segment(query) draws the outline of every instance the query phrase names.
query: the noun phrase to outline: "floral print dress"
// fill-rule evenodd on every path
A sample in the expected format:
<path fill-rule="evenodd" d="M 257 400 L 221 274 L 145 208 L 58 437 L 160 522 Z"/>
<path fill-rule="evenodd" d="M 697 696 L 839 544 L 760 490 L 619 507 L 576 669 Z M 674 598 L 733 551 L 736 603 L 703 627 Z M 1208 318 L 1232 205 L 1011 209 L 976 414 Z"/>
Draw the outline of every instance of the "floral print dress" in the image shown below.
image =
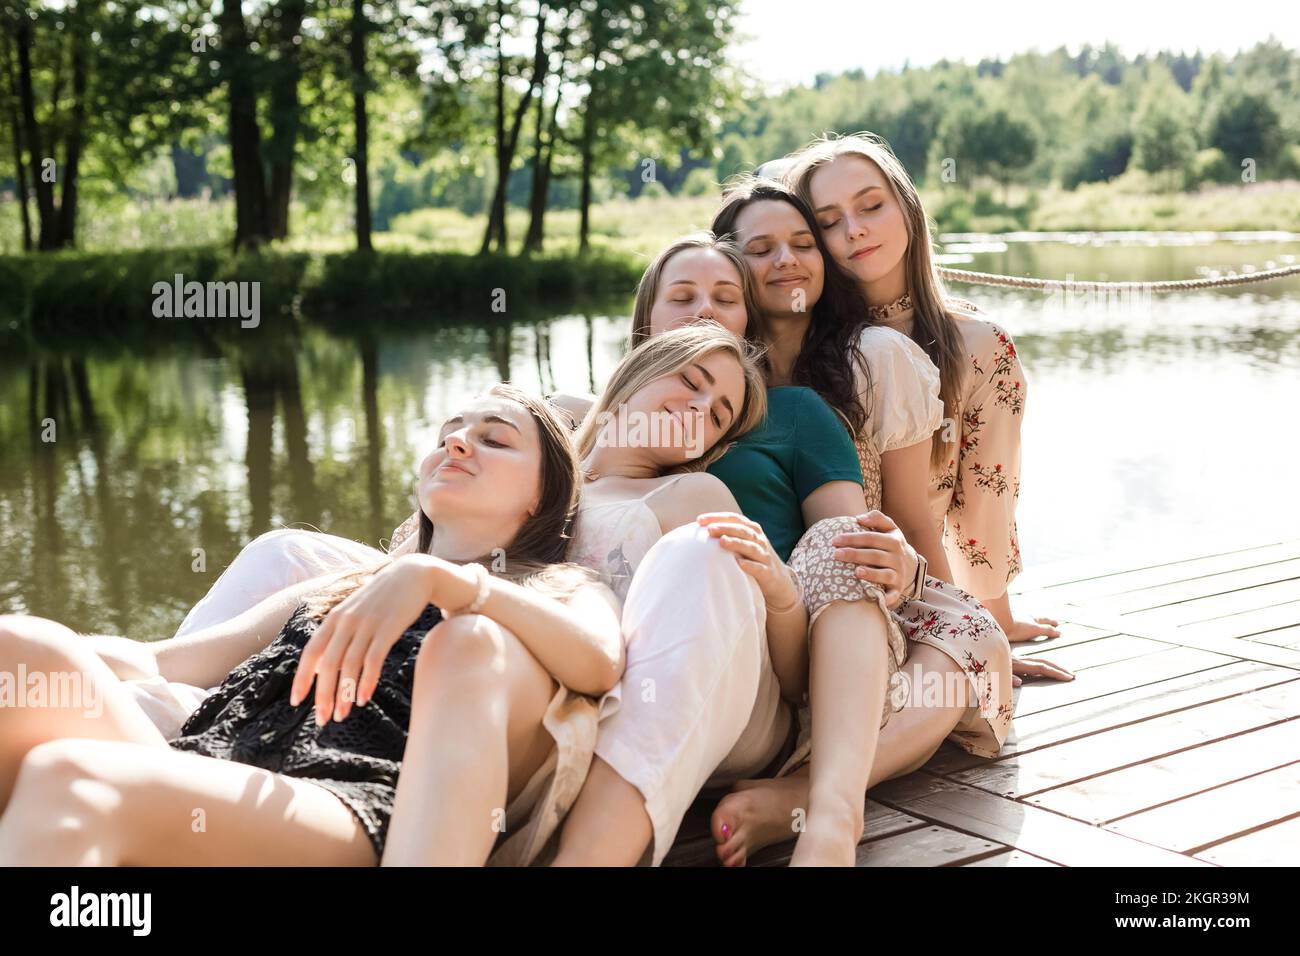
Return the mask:
<path fill-rule="evenodd" d="M 893 613 L 908 640 L 933 646 L 956 662 L 969 679 L 972 702 L 948 739 L 968 752 L 985 758 L 998 755 L 1012 720 L 1011 652 L 1008 640 L 990 612 L 967 590 L 928 575 L 922 597 L 902 603 Z M 890 328 L 872 327 L 865 329 L 858 345 L 867 362 L 870 375 L 869 421 L 856 440 L 868 510 L 881 507 L 881 454 L 929 440 L 942 418 L 938 370 L 920 348 L 908 337 Z M 942 688 L 891 688 L 891 699 L 918 705 L 947 698 Z"/>
<path fill-rule="evenodd" d="M 984 318 L 977 306 L 964 300 L 949 300 L 948 305 L 962 337 L 967 362 L 961 395 L 959 440 L 953 455 L 931 475 L 930 499 L 936 521 L 943 527 L 943 543 L 956 581 L 961 587 L 985 600 L 1001 597 L 1022 566 L 1015 516 L 1020 487 L 1021 432 L 1027 383 L 1014 343 L 1007 332 Z"/>

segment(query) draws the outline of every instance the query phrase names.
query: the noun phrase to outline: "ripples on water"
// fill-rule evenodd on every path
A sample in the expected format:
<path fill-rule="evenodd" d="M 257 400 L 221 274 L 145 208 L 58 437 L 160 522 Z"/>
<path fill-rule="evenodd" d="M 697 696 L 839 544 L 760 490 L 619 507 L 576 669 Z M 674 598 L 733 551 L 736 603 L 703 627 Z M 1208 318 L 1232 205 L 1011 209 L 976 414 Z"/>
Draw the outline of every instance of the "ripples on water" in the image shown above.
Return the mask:
<path fill-rule="evenodd" d="M 631 300 L 584 313 L 490 327 L 472 316 L 462 325 L 349 340 L 308 324 L 293 348 L 248 348 L 207 355 L 179 348 L 149 359 L 118 353 L 0 359 L 0 609 L 42 613 L 80 629 L 117 632 L 150 639 L 167 636 L 247 539 L 274 526 L 309 525 L 375 543 L 409 511 L 415 466 L 445 417 L 466 397 L 506 376 L 531 389 L 589 390 L 602 382 L 621 354 Z M 1205 553 L 1300 536 L 1300 519 L 1291 503 L 1300 467 L 1300 280 L 1244 288 L 1146 298 L 1048 295 L 984 287 L 957 287 L 1014 335 L 1030 378 L 1019 523 L 1023 555 L 1030 564 L 1089 555 L 1136 567 L 1152 555 Z M 1033 243 L 965 236 L 966 248 L 948 244 L 976 270 L 1079 279 L 1156 280 L 1284 263 L 1298 251 L 1291 242 Z M 39 421 L 55 418 L 57 441 L 39 441 Z"/>

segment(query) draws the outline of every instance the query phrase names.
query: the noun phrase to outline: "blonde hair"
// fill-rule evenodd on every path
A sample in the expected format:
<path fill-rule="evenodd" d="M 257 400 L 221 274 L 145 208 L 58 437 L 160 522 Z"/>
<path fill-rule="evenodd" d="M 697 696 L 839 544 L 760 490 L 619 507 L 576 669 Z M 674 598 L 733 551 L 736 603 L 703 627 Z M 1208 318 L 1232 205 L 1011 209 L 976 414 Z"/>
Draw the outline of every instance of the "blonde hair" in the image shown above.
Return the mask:
<path fill-rule="evenodd" d="M 937 273 L 931 238 L 931 225 L 913 181 L 886 141 L 873 133 L 863 132 L 843 136 L 828 134 L 810 143 L 791 155 L 792 163 L 784 175 L 784 183 L 811 207 L 815 208 L 811 196 L 811 181 L 817 170 L 843 156 L 856 156 L 875 164 L 889 184 L 903 209 L 908 238 L 904 270 L 914 312 L 911 337 L 926 352 L 940 372 L 941 382 L 940 394 L 946 420 L 958 421 L 961 413 L 960 399 L 965 371 L 964 348 L 959 330 L 948 309 L 949 298 Z M 932 436 L 931 467 L 942 467 L 953 452 L 943 437 L 946 429 L 940 427 Z"/>
<path fill-rule="evenodd" d="M 722 456 L 733 442 L 760 424 L 767 413 L 766 388 L 757 347 L 714 323 L 697 323 L 666 331 L 646 339 L 634 348 L 613 371 L 605 389 L 584 419 L 574 439 L 579 459 L 585 461 L 594 449 L 607 413 L 624 405 L 639 390 L 658 379 L 674 374 L 716 352 L 728 352 L 740 363 L 745 383 L 745 396 L 726 432 L 702 455 L 674 468 L 673 472 L 701 471 Z"/>
<path fill-rule="evenodd" d="M 572 522 L 578 508 L 582 477 L 567 428 L 561 422 L 553 406 L 506 382 L 490 388 L 486 394 L 514 401 L 530 413 L 537 425 L 540 442 L 540 491 L 537 511 L 526 519 L 509 543 L 494 555 L 483 556 L 470 563 L 479 563 L 495 574 L 563 601 L 580 587 L 597 579 L 593 571 L 565 561 Z M 320 618 L 391 562 L 390 558 L 334 580 L 323 589 L 304 599 L 308 613 Z M 433 520 L 420 509 L 417 553 L 427 553 L 433 536 Z"/>
<path fill-rule="evenodd" d="M 748 325 L 746 337 L 753 338 L 749 333 L 758 315 L 756 292 L 751 272 L 739 247 L 730 238 L 720 238 L 711 232 L 703 231 L 678 238 L 658 253 L 644 272 L 638 284 L 634 306 L 630 341 L 633 348 L 651 336 L 651 316 L 663 272 L 670 260 L 680 252 L 697 249 L 719 252 L 734 265 L 741 278 L 741 287 Z"/>

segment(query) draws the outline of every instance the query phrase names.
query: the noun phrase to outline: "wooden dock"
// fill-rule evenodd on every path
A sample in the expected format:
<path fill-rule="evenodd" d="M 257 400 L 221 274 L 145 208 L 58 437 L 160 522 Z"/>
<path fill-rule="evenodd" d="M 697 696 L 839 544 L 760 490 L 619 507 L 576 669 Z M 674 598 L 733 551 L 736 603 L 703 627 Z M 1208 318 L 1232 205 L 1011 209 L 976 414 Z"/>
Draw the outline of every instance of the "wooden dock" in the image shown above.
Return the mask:
<path fill-rule="evenodd" d="M 1024 614 L 1050 615 L 1062 621 L 1061 638 L 1013 645 L 1016 656 L 1048 657 L 1077 673 L 1074 682 L 1034 679 L 1016 690 L 1014 727 L 998 759 L 980 760 L 946 743 L 922 771 L 878 785 L 867 796 L 866 832 L 858 851 L 858 866 L 1189 866 L 1296 865 L 1300 853 L 1300 540 L 1114 571 L 1078 564 L 1031 570 L 1017 579 L 1015 606 Z M 665 865 L 713 865 L 715 860 L 707 826 L 710 806 L 699 803 L 687 818 Z M 786 865 L 794 841 L 757 853 L 750 865 Z"/>

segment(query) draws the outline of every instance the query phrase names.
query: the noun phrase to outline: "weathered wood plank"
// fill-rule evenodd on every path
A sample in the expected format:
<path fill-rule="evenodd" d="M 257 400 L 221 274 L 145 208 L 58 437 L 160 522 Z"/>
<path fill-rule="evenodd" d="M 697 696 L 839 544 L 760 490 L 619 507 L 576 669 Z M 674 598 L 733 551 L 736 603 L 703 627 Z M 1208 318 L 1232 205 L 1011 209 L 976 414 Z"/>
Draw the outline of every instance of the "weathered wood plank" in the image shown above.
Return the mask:
<path fill-rule="evenodd" d="M 1010 850 L 979 860 L 961 865 L 968 867 L 1059 867 L 1059 865 L 1024 852 L 1019 850 Z"/>
<path fill-rule="evenodd" d="M 1300 541 L 1287 541 L 1267 545 L 1193 557 L 1169 556 L 1167 560 L 1157 559 L 1136 569 L 1114 570 L 1114 559 L 1091 559 L 1075 564 L 1063 563 L 1039 569 L 1030 568 L 1017 577 L 1010 593 L 1022 595 L 1029 601 L 1041 596 L 1070 601 L 1084 601 L 1242 569 L 1300 558 Z"/>
<path fill-rule="evenodd" d="M 1252 662 L 1237 662 L 1045 711 L 1030 715 L 1016 716 L 1000 757 L 1005 757 L 1227 697 L 1243 692 L 1293 679 L 1294 671 Z M 972 755 L 952 745 L 945 745 L 926 766 L 926 770 L 939 773 L 954 773 L 988 764 L 988 759 Z"/>
<path fill-rule="evenodd" d="M 967 832 L 995 843 L 1002 843 L 1063 866 L 1201 866 L 1209 864 L 1029 805 L 1016 802 L 924 772 L 882 784 L 872 792 L 876 799 L 917 817 Z"/>
<path fill-rule="evenodd" d="M 1147 636 L 1158 635 L 1159 639 L 1166 639 L 1178 643 L 1188 643 L 1203 638 L 1241 638 L 1300 624 L 1300 600 L 1286 603 L 1197 622 L 1176 628 L 1153 631 L 1143 630 L 1139 632 Z"/>
<path fill-rule="evenodd" d="M 860 844 L 857 851 L 857 867 L 909 867 L 954 866 L 979 859 L 1006 849 L 1004 845 L 941 826 L 930 826 L 922 829 Z"/>
<path fill-rule="evenodd" d="M 1217 844 L 1196 854 L 1199 858 L 1221 866 L 1295 866 L 1300 859 L 1300 815 L 1226 842 Z"/>
<path fill-rule="evenodd" d="M 1172 678 L 1222 665 L 1234 661 L 1231 657 L 1198 649 L 1176 647 L 1169 650 L 1153 653 L 1136 660 L 1121 661 L 1091 669 L 1085 678 L 1068 682 L 1042 681 L 1027 682 L 1021 686 L 1016 705 L 1017 715 L 1028 715 L 1137 687 L 1149 685 Z"/>
<path fill-rule="evenodd" d="M 1021 798 L 1112 770 L 1160 757 L 1189 747 L 1283 721 L 1300 713 L 1300 679 L 1157 717 L 992 762 L 986 766 L 951 775 L 953 780 L 1007 797 Z"/>
<path fill-rule="evenodd" d="M 1209 845 L 1295 815 L 1300 805 L 1300 762 L 1289 765 L 1131 816 L 1107 825 L 1107 830 L 1160 846 L 1184 852 L 1194 852 Z"/>
<path fill-rule="evenodd" d="M 1174 644 L 1128 635 L 1115 635 L 1053 649 L 1035 647 L 1031 650 L 1022 650 L 1013 645 L 1013 654 L 1018 657 L 1042 657 L 1071 671 L 1078 672 L 1099 666 L 1171 649 Z"/>
<path fill-rule="evenodd" d="M 1062 635 L 1057 638 L 1038 638 L 1028 641 L 1016 642 L 1011 645 L 1015 653 L 1027 653 L 1031 656 L 1037 656 L 1042 653 L 1080 644 L 1111 636 L 1120 632 L 1116 629 L 1099 628 L 1069 620 L 1062 620 L 1058 628 Z"/>
<path fill-rule="evenodd" d="M 1180 628 L 1187 625 L 1220 620 L 1232 616 L 1290 605 L 1295 613 L 1292 622 L 1300 620 L 1300 577 L 1255 587 L 1216 594 L 1165 606 L 1119 614 L 1120 618 L 1136 633 L 1164 632 L 1171 628 Z"/>
<path fill-rule="evenodd" d="M 1241 639 L 1280 647 L 1293 648 L 1300 648 L 1300 624 L 1252 635 Z"/>
<path fill-rule="evenodd" d="M 1089 822 L 1101 824 L 1300 760 L 1300 723 L 1298 718 L 1098 776 L 1031 796 L 1028 802 Z"/>
<path fill-rule="evenodd" d="M 1300 578 L 1300 558 L 1290 560 L 1236 569 L 1218 574 L 1201 577 L 1078 602 L 1082 607 L 1094 603 L 1104 604 L 1112 613 L 1125 614 L 1139 611 L 1152 610 L 1216 596 L 1250 589 L 1283 581 Z"/>

